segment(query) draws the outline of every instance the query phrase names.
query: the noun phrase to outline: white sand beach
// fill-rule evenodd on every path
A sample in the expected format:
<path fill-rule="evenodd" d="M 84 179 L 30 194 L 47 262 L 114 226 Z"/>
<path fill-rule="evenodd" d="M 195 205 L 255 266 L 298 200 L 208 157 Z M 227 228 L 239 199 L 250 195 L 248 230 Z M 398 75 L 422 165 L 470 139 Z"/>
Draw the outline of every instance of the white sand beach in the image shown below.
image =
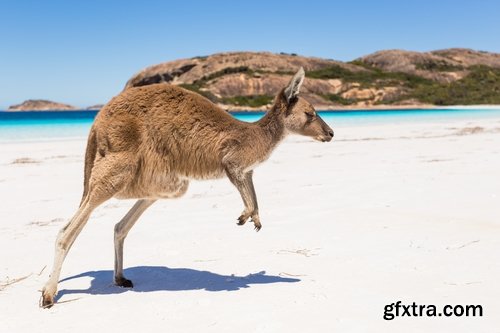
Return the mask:
<path fill-rule="evenodd" d="M 500 325 L 500 117 L 474 121 L 460 120 L 449 122 L 334 127 L 335 139 L 330 143 L 318 143 L 305 138 L 291 137 L 277 149 L 268 162 L 256 169 L 254 179 L 259 201 L 262 230 L 256 234 L 252 224 L 237 227 L 236 220 L 244 206 L 238 193 L 228 180 L 193 182 L 184 198 L 156 202 L 142 217 L 125 242 L 125 275 L 135 283 L 135 289 L 123 289 L 112 285 L 113 255 L 113 227 L 132 205 L 134 201 L 111 200 L 97 209 L 70 252 L 63 267 L 57 304 L 50 309 L 39 309 L 40 290 L 48 277 L 52 263 L 54 243 L 58 230 L 72 217 L 82 194 L 84 140 L 0 144 L 0 332 L 273 332 L 498 332 Z M 484 312 L 482 317 L 397 317 L 391 321 L 383 320 L 384 306 L 395 302 L 442 305 L 480 304 Z"/>

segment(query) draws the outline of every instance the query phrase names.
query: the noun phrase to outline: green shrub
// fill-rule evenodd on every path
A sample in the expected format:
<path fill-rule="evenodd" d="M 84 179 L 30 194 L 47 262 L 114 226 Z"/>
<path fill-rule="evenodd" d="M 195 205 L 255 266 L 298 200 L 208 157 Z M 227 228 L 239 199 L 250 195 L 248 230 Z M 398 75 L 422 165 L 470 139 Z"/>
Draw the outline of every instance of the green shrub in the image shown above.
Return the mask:
<path fill-rule="evenodd" d="M 342 97 L 342 96 L 335 94 L 324 94 L 326 95 L 322 95 L 322 97 L 332 102 L 337 103 L 343 105 L 350 105 L 355 103 L 358 101 L 355 99 L 347 99 Z"/>
<path fill-rule="evenodd" d="M 433 81 L 411 74 L 399 72 L 386 72 L 368 65 L 364 63 L 363 67 L 369 70 L 354 72 L 342 67 L 338 65 L 334 65 L 318 70 L 306 72 L 306 76 L 311 78 L 326 79 L 341 79 L 346 82 L 357 82 L 366 87 L 374 87 L 389 86 L 402 85 L 409 88 L 413 88 L 422 84 L 428 84 Z M 352 64 L 358 64 L 360 61 L 356 61 Z"/>
<path fill-rule="evenodd" d="M 258 107 L 266 105 L 272 103 L 274 98 L 273 96 L 265 95 L 253 95 L 251 96 L 239 96 L 223 98 L 221 101 L 225 104 L 229 104 L 241 106 Z"/>
<path fill-rule="evenodd" d="M 460 71 L 464 69 L 464 67 L 462 66 L 454 65 L 447 62 L 443 60 L 437 60 L 435 61 L 429 60 L 424 62 L 416 64 L 415 67 L 416 69 L 423 70 L 441 72 L 447 72 Z"/>
<path fill-rule="evenodd" d="M 474 66 L 469 68 L 470 72 L 467 76 L 459 80 L 446 84 L 434 83 L 430 85 L 421 85 L 408 95 L 423 102 L 439 105 L 478 104 L 500 104 L 500 69 L 482 66 Z"/>
<path fill-rule="evenodd" d="M 226 75 L 236 73 L 245 73 L 252 74 L 253 72 L 249 67 L 245 66 L 240 66 L 238 67 L 228 67 L 214 73 L 212 73 L 206 76 L 204 76 L 199 80 L 197 81 L 207 82 L 213 79 Z"/>
<path fill-rule="evenodd" d="M 210 92 L 205 90 L 202 90 L 202 85 L 201 85 L 197 83 L 192 83 L 194 84 L 180 84 L 179 86 L 191 91 L 195 92 L 205 97 L 211 101 L 215 103 L 219 103 L 219 99 L 214 95 Z"/>

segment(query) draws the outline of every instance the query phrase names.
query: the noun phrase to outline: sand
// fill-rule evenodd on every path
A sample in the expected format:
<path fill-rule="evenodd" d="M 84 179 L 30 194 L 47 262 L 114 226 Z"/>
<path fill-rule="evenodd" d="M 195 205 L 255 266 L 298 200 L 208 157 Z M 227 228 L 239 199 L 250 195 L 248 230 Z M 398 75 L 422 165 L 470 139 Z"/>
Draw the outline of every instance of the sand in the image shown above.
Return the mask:
<path fill-rule="evenodd" d="M 182 199 L 158 201 L 144 214 L 125 242 L 125 274 L 136 283 L 132 291 L 112 286 L 113 252 L 113 225 L 132 207 L 133 201 L 110 200 L 97 209 L 67 257 L 61 276 L 58 303 L 52 309 L 39 309 L 39 292 L 50 273 L 55 235 L 74 213 L 82 192 L 84 140 L 0 144 L 0 332 L 137 332 L 437 332 L 498 332 L 500 325 L 500 117 L 496 119 L 442 123 L 392 124 L 334 128 L 336 137 L 332 143 L 318 143 L 305 138 L 289 137 L 265 164 L 256 169 L 254 176 L 263 227 L 257 234 L 251 224 L 237 226 L 235 221 L 244 206 L 236 190 L 227 180 L 193 182 Z M 483 317 L 400 317 L 390 321 L 383 320 L 384 306 L 399 300 L 406 304 L 478 304 L 483 306 Z"/>

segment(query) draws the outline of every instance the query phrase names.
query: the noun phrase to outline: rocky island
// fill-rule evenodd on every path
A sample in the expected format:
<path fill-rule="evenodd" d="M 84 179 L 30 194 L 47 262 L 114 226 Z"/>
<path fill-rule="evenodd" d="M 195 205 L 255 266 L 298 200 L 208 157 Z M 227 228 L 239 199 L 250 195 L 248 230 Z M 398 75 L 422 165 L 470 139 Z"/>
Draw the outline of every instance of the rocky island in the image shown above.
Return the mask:
<path fill-rule="evenodd" d="M 66 104 L 64 104 L 46 100 L 27 100 L 22 103 L 17 105 L 13 105 L 9 107 L 7 111 L 57 111 L 76 110 L 79 108 Z"/>

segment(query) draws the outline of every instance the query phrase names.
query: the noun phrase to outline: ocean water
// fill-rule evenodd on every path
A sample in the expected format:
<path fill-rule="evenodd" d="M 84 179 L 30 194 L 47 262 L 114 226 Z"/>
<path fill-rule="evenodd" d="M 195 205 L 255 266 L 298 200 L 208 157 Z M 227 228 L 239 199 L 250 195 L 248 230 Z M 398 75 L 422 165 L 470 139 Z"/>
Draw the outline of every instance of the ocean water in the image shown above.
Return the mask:
<path fill-rule="evenodd" d="M 33 112 L 8 112 L 0 111 L 0 143 L 10 142 L 58 140 L 66 140 L 86 138 L 97 111 L 55 111 Z M 500 118 L 500 109 L 490 108 L 465 108 L 461 109 L 390 110 L 350 111 L 320 111 L 319 113 L 323 119 L 334 127 L 361 126 L 379 124 L 412 123 L 421 122 L 450 122 L 456 120 L 470 120 L 490 118 Z M 249 113 L 245 112 L 232 113 L 237 119 L 250 122 L 256 121 L 263 116 L 264 112 Z"/>

